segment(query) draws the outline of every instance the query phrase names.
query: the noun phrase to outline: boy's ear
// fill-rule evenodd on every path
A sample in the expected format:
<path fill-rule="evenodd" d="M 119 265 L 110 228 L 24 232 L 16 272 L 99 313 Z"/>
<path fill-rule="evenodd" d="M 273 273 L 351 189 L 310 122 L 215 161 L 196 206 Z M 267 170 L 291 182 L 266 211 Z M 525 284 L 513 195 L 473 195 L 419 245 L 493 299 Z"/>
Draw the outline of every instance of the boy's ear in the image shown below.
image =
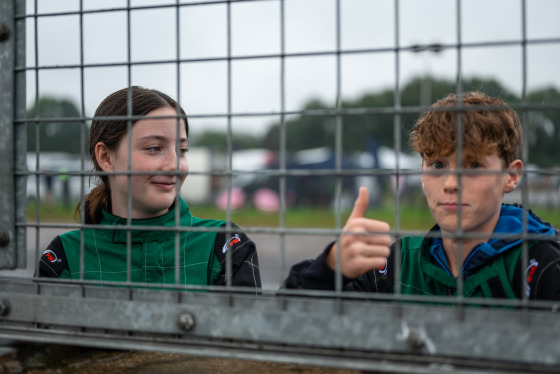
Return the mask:
<path fill-rule="evenodd" d="M 113 171 L 114 163 L 114 159 L 113 152 L 109 150 L 103 142 L 98 142 L 95 147 L 95 154 L 97 162 L 102 170 L 106 172 Z"/>
<path fill-rule="evenodd" d="M 423 172 L 424 166 L 424 160 L 422 160 L 421 165 L 421 172 L 422 170 L 421 179 L 421 186 L 423 191 L 425 191 L 424 176 Z"/>
<path fill-rule="evenodd" d="M 504 191 L 505 193 L 509 193 L 515 189 L 519 183 L 521 179 L 524 166 L 521 160 L 518 159 L 511 162 L 507 168 L 508 175 L 508 179 L 505 186 Z"/>

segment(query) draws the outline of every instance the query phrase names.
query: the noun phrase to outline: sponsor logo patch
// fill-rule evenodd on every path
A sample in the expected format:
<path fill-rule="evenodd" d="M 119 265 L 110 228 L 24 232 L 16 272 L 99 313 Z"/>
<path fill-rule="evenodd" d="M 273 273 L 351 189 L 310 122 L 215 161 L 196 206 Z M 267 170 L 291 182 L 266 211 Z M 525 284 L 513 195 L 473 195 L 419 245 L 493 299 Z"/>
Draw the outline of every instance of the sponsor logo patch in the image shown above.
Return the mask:
<path fill-rule="evenodd" d="M 385 258 L 385 264 L 382 268 L 378 269 L 379 273 L 384 275 L 387 274 L 387 258 Z"/>
<path fill-rule="evenodd" d="M 533 277 L 536 270 L 539 264 L 535 259 L 530 259 L 528 266 L 526 270 L 526 281 L 525 285 L 526 289 L 526 296 L 529 297 L 531 288 L 530 284 L 532 283 Z"/>
<path fill-rule="evenodd" d="M 225 254 L 230 247 L 232 248 L 234 245 L 241 242 L 240 238 L 238 234 L 236 234 L 228 240 L 224 245 L 221 252 Z"/>
<path fill-rule="evenodd" d="M 61 262 L 62 260 L 58 258 L 54 252 L 50 250 L 47 250 L 43 252 L 43 254 L 51 263 L 56 262 Z"/>

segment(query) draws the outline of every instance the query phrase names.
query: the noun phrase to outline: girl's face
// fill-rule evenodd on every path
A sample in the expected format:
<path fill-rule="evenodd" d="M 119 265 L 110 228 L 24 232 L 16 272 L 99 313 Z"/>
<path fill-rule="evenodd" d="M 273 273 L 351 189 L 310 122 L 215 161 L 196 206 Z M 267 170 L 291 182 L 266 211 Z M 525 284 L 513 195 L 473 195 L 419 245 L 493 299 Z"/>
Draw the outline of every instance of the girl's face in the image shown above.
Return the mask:
<path fill-rule="evenodd" d="M 126 219 L 128 212 L 127 206 L 130 194 L 132 204 L 131 213 L 131 219 L 142 219 L 156 217 L 167 213 L 182 185 L 188 172 L 188 166 L 186 155 L 188 148 L 185 124 L 184 119 L 168 118 L 150 119 L 156 116 L 176 116 L 177 112 L 173 108 L 165 107 L 150 112 L 145 119 L 140 120 L 133 124 L 130 136 L 131 140 L 130 151 L 128 137 L 124 135 L 115 151 L 106 150 L 106 164 L 108 170 L 102 167 L 104 171 L 125 172 L 129 171 L 129 154 L 131 159 L 130 170 L 134 172 L 144 172 L 148 174 L 132 175 L 110 175 L 109 180 L 111 191 L 112 214 Z M 179 175 L 163 174 L 156 174 L 161 171 L 181 173 Z M 179 134 L 179 142 L 176 141 Z"/>

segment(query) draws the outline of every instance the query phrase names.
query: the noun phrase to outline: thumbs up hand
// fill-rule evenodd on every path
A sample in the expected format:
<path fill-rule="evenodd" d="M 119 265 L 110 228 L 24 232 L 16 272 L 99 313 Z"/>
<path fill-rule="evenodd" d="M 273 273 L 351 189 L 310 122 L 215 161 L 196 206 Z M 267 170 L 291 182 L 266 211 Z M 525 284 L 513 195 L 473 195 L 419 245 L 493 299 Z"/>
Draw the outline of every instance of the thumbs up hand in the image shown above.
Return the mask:
<path fill-rule="evenodd" d="M 354 207 L 343 229 L 347 234 L 342 234 L 338 242 L 331 247 L 326 259 L 328 265 L 334 270 L 336 269 L 336 256 L 337 246 L 340 245 L 341 255 L 341 270 L 343 275 L 349 278 L 355 278 L 364 273 L 370 270 L 383 268 L 386 263 L 386 259 L 390 254 L 389 246 L 391 243 L 391 238 L 389 234 L 390 228 L 389 224 L 385 222 L 366 218 L 364 217 L 369 203 L 369 194 L 367 188 L 361 187 L 359 191 L 359 195 L 355 202 Z"/>

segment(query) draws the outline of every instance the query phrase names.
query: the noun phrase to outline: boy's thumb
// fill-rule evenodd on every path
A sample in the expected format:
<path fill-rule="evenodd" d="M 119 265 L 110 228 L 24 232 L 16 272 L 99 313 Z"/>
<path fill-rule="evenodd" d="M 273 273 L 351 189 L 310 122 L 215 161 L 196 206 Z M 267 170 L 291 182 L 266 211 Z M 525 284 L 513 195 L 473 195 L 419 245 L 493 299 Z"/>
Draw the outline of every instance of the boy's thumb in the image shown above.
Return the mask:
<path fill-rule="evenodd" d="M 349 218 L 357 218 L 364 217 L 368 207 L 369 203 L 369 193 L 366 187 L 360 187 L 358 196 L 354 204 L 354 206 Z"/>

